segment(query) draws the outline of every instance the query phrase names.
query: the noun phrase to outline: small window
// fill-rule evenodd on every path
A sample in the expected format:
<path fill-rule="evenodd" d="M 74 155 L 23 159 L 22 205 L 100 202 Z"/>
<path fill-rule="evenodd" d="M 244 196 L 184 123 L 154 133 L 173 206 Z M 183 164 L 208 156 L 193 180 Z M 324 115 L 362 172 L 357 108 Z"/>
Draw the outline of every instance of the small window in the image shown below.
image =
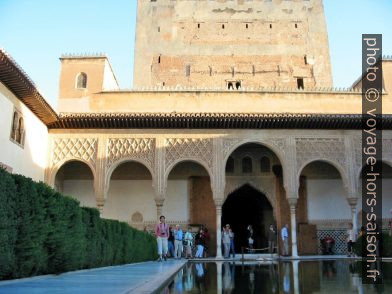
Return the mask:
<path fill-rule="evenodd" d="M 191 66 L 190 65 L 186 65 L 186 76 L 189 77 L 190 75 L 191 70 Z"/>
<path fill-rule="evenodd" d="M 223 23 L 222 25 L 222 29 L 225 29 L 225 25 Z"/>
<path fill-rule="evenodd" d="M 272 29 L 272 24 L 270 24 L 270 29 Z"/>
<path fill-rule="evenodd" d="M 303 78 L 297 78 L 297 89 L 304 89 L 304 82 Z"/>
<path fill-rule="evenodd" d="M 18 118 L 19 116 L 17 112 L 15 110 L 14 112 L 12 126 L 11 135 L 11 139 L 16 140 L 16 137 L 18 125 Z"/>
<path fill-rule="evenodd" d="M 213 67 L 209 66 L 209 75 L 212 76 L 212 68 Z"/>
<path fill-rule="evenodd" d="M 158 64 L 162 63 L 161 62 L 161 56 L 158 56 Z"/>
<path fill-rule="evenodd" d="M 233 67 L 231 67 L 231 72 L 233 78 L 235 74 L 235 68 Z"/>
<path fill-rule="evenodd" d="M 295 28 L 298 28 L 298 26 L 299 25 L 295 24 Z"/>
<path fill-rule="evenodd" d="M 239 81 L 238 80 L 235 84 L 237 90 L 240 90 L 241 88 L 241 82 Z"/>
<path fill-rule="evenodd" d="M 160 26 L 158 26 L 158 32 L 160 32 Z"/>
<path fill-rule="evenodd" d="M 227 173 L 233 173 L 234 171 L 234 158 L 230 156 L 227 161 L 226 165 L 226 169 L 225 169 Z"/>
<path fill-rule="evenodd" d="M 246 23 L 246 29 L 250 28 L 249 27 L 248 23 L 247 25 Z"/>
<path fill-rule="evenodd" d="M 87 75 L 84 73 L 82 72 L 77 75 L 77 83 L 76 88 L 81 89 L 86 89 L 87 87 Z"/>
<path fill-rule="evenodd" d="M 247 156 L 242 159 L 242 172 L 245 173 L 252 173 L 253 168 L 252 167 L 252 159 L 248 156 Z"/>
<path fill-rule="evenodd" d="M 234 88 L 233 83 L 232 82 L 228 82 L 228 88 L 229 90 L 233 90 Z"/>
<path fill-rule="evenodd" d="M 200 30 L 200 23 L 198 23 L 198 27 Z"/>
<path fill-rule="evenodd" d="M 11 136 L 10 136 L 12 140 L 13 141 L 23 146 L 24 145 L 25 131 L 24 124 L 24 120 L 20 113 L 18 111 L 14 111 L 13 119 L 12 123 Z"/>
<path fill-rule="evenodd" d="M 308 64 L 307 57 L 305 54 L 304 59 L 304 64 L 307 65 Z"/>
<path fill-rule="evenodd" d="M 260 163 L 260 171 L 263 172 L 270 172 L 270 161 L 268 157 L 265 156 L 261 158 Z"/>

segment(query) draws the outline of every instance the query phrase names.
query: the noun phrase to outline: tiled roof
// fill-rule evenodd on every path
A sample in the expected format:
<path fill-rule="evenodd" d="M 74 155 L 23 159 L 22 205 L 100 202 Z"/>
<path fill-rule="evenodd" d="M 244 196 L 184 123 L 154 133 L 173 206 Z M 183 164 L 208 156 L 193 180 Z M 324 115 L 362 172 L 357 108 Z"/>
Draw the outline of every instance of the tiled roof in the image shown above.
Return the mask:
<path fill-rule="evenodd" d="M 47 125 L 51 124 L 57 121 L 58 117 L 56 113 L 44 99 L 26 73 L 21 68 L 4 50 L 0 49 L 0 81 L 38 117 L 41 121 Z"/>
<path fill-rule="evenodd" d="M 277 129 L 281 128 L 290 129 L 361 129 L 362 116 L 355 114 L 289 114 L 285 113 L 279 114 L 237 113 L 176 113 L 171 113 L 69 113 L 61 114 L 59 121 L 55 122 L 48 127 L 53 128 L 77 129 L 81 128 L 112 129 L 137 128 L 196 129 Z M 383 115 L 383 129 L 392 129 L 392 115 Z"/>

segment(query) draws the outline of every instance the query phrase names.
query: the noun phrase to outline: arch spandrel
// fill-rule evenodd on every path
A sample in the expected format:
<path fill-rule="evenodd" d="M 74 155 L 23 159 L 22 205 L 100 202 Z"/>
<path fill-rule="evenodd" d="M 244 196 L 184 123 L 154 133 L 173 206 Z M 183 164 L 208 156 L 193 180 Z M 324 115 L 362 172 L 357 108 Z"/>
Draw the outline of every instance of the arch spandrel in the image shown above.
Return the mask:
<path fill-rule="evenodd" d="M 51 141 L 51 148 L 52 152 L 50 158 L 50 163 L 48 169 L 48 176 L 47 181 L 49 185 L 53 186 L 54 184 L 55 177 L 58 171 L 66 162 L 75 160 L 80 161 L 88 165 L 92 171 L 95 179 L 97 173 L 96 166 L 97 161 L 98 143 L 98 139 L 90 137 L 88 138 L 53 138 Z"/>
<path fill-rule="evenodd" d="M 317 138 L 314 137 L 310 138 L 296 138 L 296 179 L 299 186 L 299 180 L 302 170 L 309 164 L 313 162 L 320 161 L 327 162 L 336 168 L 339 172 L 343 182 L 344 187 L 348 195 L 352 194 L 355 186 L 349 174 L 349 170 L 348 166 L 349 162 L 346 156 L 345 140 L 343 137 L 323 138 Z"/>
<path fill-rule="evenodd" d="M 212 184 L 214 180 L 213 173 L 213 138 L 166 138 L 164 144 L 164 168 L 162 180 L 165 182 L 160 189 L 165 190 L 167 186 L 168 177 L 172 169 L 179 163 L 187 161 L 191 161 L 199 164 L 204 167 L 209 175 Z"/>

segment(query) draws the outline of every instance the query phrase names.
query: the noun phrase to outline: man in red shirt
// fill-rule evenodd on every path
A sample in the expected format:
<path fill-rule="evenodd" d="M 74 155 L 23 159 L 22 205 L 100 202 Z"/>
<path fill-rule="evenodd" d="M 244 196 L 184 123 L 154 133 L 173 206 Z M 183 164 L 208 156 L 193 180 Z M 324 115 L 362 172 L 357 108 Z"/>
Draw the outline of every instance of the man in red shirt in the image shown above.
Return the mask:
<path fill-rule="evenodd" d="M 167 257 L 168 247 L 169 227 L 165 222 L 165 218 L 164 216 L 160 216 L 160 222 L 156 225 L 155 232 L 157 239 L 158 249 L 158 253 L 159 257 L 158 261 L 162 261 L 162 256 L 166 261 Z"/>

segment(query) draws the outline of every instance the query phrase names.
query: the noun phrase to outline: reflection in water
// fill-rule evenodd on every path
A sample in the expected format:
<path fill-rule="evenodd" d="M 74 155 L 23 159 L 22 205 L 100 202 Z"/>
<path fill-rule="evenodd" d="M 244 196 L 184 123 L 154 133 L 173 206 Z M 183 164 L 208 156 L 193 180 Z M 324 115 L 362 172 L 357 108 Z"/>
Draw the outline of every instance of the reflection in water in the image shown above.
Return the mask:
<path fill-rule="evenodd" d="M 260 263 L 221 262 L 201 263 L 188 263 L 165 289 L 162 293 L 216 293 L 221 294 L 236 293 L 240 294 L 247 293 L 325 293 L 329 294 L 336 293 L 392 293 L 392 263 L 385 262 L 377 265 L 384 273 L 382 285 L 363 285 L 361 277 L 361 263 L 354 261 L 343 261 L 331 260 L 329 261 L 304 261 Z"/>

